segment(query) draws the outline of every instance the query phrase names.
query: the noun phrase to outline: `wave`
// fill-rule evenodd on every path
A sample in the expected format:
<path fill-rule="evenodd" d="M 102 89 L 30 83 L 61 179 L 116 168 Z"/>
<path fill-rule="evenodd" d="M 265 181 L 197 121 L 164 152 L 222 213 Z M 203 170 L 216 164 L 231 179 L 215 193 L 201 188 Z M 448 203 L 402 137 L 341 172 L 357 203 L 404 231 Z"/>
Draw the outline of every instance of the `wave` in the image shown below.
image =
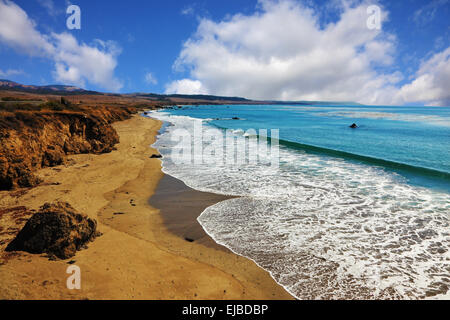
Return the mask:
<path fill-rule="evenodd" d="M 371 165 L 380 166 L 385 168 L 407 173 L 411 173 L 423 176 L 441 179 L 446 181 L 450 181 L 450 172 L 441 171 L 436 169 L 412 165 L 387 159 L 383 159 L 366 155 L 358 154 L 340 150 L 306 144 L 283 139 L 276 139 L 280 146 L 281 145 L 293 150 L 302 151 L 313 154 L 323 155 L 341 158 L 347 160 L 359 161 L 359 162 Z M 208 123 L 222 130 L 228 130 L 231 128 L 226 128 L 212 123 Z M 249 136 L 244 134 L 244 131 L 240 129 L 236 130 L 233 129 L 233 133 L 237 134 L 242 132 L 244 136 Z M 256 137 L 261 138 L 265 138 L 267 137 L 256 134 Z M 268 143 L 271 143 L 270 138 Z"/>
<path fill-rule="evenodd" d="M 441 171 L 434 169 L 407 164 L 384 159 L 347 152 L 328 148 L 321 147 L 279 139 L 279 144 L 293 149 L 307 151 L 307 152 L 338 157 L 351 160 L 356 160 L 368 164 L 376 165 L 397 170 L 409 172 L 417 174 L 445 179 L 450 181 L 450 173 Z"/>

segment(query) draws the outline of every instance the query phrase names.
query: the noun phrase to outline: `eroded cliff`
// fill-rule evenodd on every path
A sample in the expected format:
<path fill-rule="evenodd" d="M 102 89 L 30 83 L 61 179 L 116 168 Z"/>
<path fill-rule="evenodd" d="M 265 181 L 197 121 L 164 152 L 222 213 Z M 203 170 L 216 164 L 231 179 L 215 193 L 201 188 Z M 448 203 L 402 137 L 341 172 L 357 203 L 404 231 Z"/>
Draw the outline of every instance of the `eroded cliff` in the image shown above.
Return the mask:
<path fill-rule="evenodd" d="M 20 110 L 0 112 L 0 190 L 9 190 L 21 187 L 34 187 L 42 181 L 34 175 L 34 171 L 43 167 L 54 166 L 63 164 L 67 155 L 86 153 L 98 154 L 111 152 L 119 141 L 117 133 L 111 125 L 112 122 L 128 119 L 137 109 L 130 107 L 79 107 L 61 111 L 47 110 Z"/>

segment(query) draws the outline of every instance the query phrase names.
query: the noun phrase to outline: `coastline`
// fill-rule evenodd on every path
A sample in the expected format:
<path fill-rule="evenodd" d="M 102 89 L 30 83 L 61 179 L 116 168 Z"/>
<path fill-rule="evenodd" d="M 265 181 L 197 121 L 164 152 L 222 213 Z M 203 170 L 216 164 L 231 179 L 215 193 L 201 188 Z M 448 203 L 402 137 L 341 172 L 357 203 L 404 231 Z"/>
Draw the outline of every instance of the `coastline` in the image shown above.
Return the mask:
<path fill-rule="evenodd" d="M 45 179 L 46 183 L 22 194 L 7 192 L 0 192 L 0 208 L 24 206 L 30 209 L 37 209 L 46 202 L 67 201 L 76 209 L 98 220 L 98 229 L 104 234 L 90 244 L 88 249 L 80 251 L 70 261 L 80 267 L 82 274 L 82 290 L 70 291 L 66 287 L 68 261 L 50 261 L 45 256 L 22 253 L 6 256 L 4 252 L 5 243 L 11 236 L 4 232 L 1 236 L 0 281 L 0 299 L 229 299 L 293 299 L 290 295 L 270 277 L 268 273 L 257 266 L 253 261 L 234 254 L 209 239 L 189 220 L 191 224 L 187 234 L 194 242 L 187 241 L 169 224 L 177 217 L 167 220 L 167 210 L 154 209 L 148 202 L 158 189 L 159 182 L 164 180 L 160 160 L 148 158 L 157 150 L 150 148 L 161 125 L 159 121 L 134 115 L 131 119 L 112 124 L 120 136 L 120 142 L 112 153 L 100 155 L 72 155 L 68 164 L 59 167 L 43 169 L 36 173 Z M 208 196 L 190 209 L 192 218 L 209 201 L 216 201 Z M 5 213 L 1 218 L 2 225 L 12 224 Z M 165 186 L 173 185 L 173 180 Z"/>

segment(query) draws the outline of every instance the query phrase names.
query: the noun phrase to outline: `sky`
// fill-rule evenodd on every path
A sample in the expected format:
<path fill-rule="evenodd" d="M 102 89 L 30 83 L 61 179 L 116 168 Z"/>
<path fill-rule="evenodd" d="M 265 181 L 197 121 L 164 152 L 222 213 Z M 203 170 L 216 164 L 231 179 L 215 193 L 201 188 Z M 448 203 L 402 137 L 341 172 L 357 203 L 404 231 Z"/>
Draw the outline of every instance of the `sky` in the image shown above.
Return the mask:
<path fill-rule="evenodd" d="M 417 105 L 450 106 L 450 0 L 398 0 L 394 1 L 372 0 L 197 0 L 130 0 L 126 1 L 80 0 L 72 2 L 68 0 L 0 0 L 0 78 L 33 85 L 67 84 L 104 92 L 125 93 L 138 92 L 204 94 L 247 97 L 252 99 L 350 101 L 375 105 Z M 71 4 L 80 7 L 80 29 L 68 29 L 67 21 L 73 14 L 66 11 Z"/>

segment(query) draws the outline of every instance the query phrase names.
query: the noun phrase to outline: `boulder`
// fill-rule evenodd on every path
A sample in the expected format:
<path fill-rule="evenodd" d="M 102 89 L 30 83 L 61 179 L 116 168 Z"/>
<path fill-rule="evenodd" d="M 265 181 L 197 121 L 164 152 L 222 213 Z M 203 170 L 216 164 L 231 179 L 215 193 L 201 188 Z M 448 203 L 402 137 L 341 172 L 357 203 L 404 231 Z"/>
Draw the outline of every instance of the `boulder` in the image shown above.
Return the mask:
<path fill-rule="evenodd" d="M 56 150 L 53 148 L 49 148 L 44 154 L 42 160 L 42 167 L 52 167 L 60 165 L 64 163 L 65 159 L 65 154 L 63 150 L 61 149 Z"/>
<path fill-rule="evenodd" d="M 6 251 L 23 251 L 35 254 L 47 253 L 51 257 L 56 257 L 62 259 L 67 259 L 72 257 L 89 242 L 94 240 L 100 234 L 97 230 L 97 222 L 83 214 L 78 213 L 70 204 L 61 202 L 55 203 L 47 203 L 40 208 L 40 211 L 33 215 L 27 222 L 24 227 L 18 234 L 14 240 L 7 246 Z"/>
<path fill-rule="evenodd" d="M 156 159 L 154 158 L 158 159 L 162 158 L 162 155 L 158 154 L 154 154 L 149 157 L 152 159 Z"/>
<path fill-rule="evenodd" d="M 359 126 L 355 123 L 354 123 L 349 127 L 353 129 L 359 128 L 357 127 Z"/>

